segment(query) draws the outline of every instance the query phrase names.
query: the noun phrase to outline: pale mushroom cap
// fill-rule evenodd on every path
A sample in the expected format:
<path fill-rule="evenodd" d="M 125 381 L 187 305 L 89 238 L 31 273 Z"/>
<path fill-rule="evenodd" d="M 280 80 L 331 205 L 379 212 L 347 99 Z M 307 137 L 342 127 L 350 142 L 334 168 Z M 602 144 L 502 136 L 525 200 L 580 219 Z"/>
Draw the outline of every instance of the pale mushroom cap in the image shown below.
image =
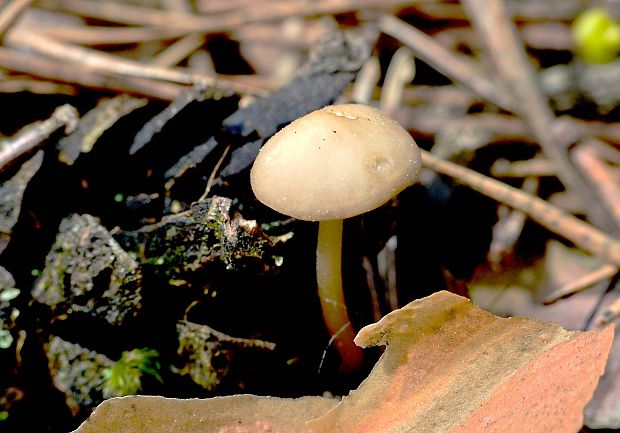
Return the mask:
<path fill-rule="evenodd" d="M 420 152 L 412 137 L 395 121 L 376 109 L 369 106 L 356 104 L 343 104 L 324 107 L 296 120 L 281 130 L 265 143 L 255 161 L 251 171 L 251 185 L 256 196 L 262 203 L 279 212 L 303 220 L 323 220 L 348 218 L 378 208 L 414 182 L 421 165 Z"/>

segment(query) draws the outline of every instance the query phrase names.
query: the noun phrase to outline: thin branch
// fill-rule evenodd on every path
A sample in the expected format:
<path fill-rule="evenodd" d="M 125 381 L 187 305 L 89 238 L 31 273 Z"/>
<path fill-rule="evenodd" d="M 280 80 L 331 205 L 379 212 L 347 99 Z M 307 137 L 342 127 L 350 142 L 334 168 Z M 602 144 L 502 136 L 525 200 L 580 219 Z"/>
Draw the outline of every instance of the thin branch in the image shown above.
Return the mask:
<path fill-rule="evenodd" d="M 457 124 L 463 127 L 480 128 L 488 131 L 493 135 L 492 142 L 518 141 L 529 143 L 534 143 L 525 123 L 515 116 L 487 113 L 459 116 L 438 113 L 425 107 L 415 107 L 403 106 L 394 116 L 403 127 L 411 131 L 414 135 L 427 137 L 436 135 L 447 124 Z M 620 145 L 620 123 L 616 122 L 612 123 L 593 121 L 585 121 L 570 117 L 561 117 L 557 121 L 567 122 L 570 127 L 574 128 L 577 138 L 589 136 L 598 138 L 616 145 Z"/>
<path fill-rule="evenodd" d="M 515 178 L 528 177 L 532 177 L 555 176 L 555 167 L 553 163 L 545 158 L 539 157 L 535 157 L 528 160 L 518 161 L 510 161 L 506 159 L 497 159 L 490 168 L 490 172 L 493 177 L 511 177 Z"/>
<path fill-rule="evenodd" d="M 415 56 L 421 59 L 451 79 L 466 86 L 479 95 L 502 108 L 511 111 L 515 106 L 512 96 L 500 89 L 496 85 L 476 63 L 466 56 L 456 54 L 450 51 L 430 36 L 397 18 L 391 15 L 383 14 L 379 20 L 379 26 L 382 31 L 400 41 L 411 49 Z"/>
<path fill-rule="evenodd" d="M 591 225 L 563 211 L 541 199 L 530 195 L 520 190 L 469 169 L 436 157 L 428 152 L 422 150 L 422 161 L 424 166 L 434 171 L 454 178 L 471 188 L 506 205 L 524 212 L 532 219 L 547 229 L 565 238 L 584 250 L 598 256 L 611 263 L 620 266 L 620 241 L 608 235 Z"/>
<path fill-rule="evenodd" d="M 0 11 L 0 39 L 2 39 L 9 28 L 12 24 L 19 16 L 24 10 L 30 6 L 33 0 L 12 0 L 6 7 Z"/>
<path fill-rule="evenodd" d="M 188 33 L 185 29 L 155 26 L 139 27 L 116 27 L 94 26 L 72 26 L 59 24 L 53 26 L 43 27 L 37 31 L 53 39 L 76 44 L 89 45 L 105 45 L 135 43 L 169 39 L 173 39 L 181 37 Z"/>
<path fill-rule="evenodd" d="M 156 81 L 149 79 L 116 75 L 110 76 L 87 66 L 77 67 L 73 64 L 51 60 L 32 55 L 25 54 L 16 50 L 0 47 L 0 67 L 13 71 L 28 74 L 33 76 L 78 86 L 102 90 L 121 92 L 164 100 L 171 101 L 180 96 L 187 87 L 170 83 Z"/>
<path fill-rule="evenodd" d="M 554 290 L 546 296 L 543 302 L 546 305 L 552 304 L 560 300 L 587 289 L 601 282 L 612 278 L 618 271 L 618 266 L 611 264 L 605 264 L 595 270 L 565 285 Z"/>
<path fill-rule="evenodd" d="M 592 222 L 600 227 L 617 232 L 620 226 L 611 219 L 600 202 L 593 195 L 590 187 L 579 174 L 571 163 L 565 146 L 557 140 L 552 131 L 552 127 L 555 117 L 540 89 L 537 74 L 528 59 L 524 48 L 518 37 L 516 28 L 502 0 L 464 0 L 463 5 L 474 25 L 481 35 L 487 47 L 494 66 L 506 88 L 511 90 L 517 103 L 516 111 L 527 123 L 546 156 L 556 164 L 558 177 L 565 187 L 579 196 L 586 206 L 587 215 Z"/>
<path fill-rule="evenodd" d="M 61 95 L 76 96 L 76 89 L 73 87 L 68 85 L 56 83 L 49 81 L 44 81 L 30 77 L 24 76 L 16 76 L 14 77 L 2 77 L 0 80 L 0 93 L 10 93 L 29 92 L 34 94 Z"/>
<path fill-rule="evenodd" d="M 595 139 L 589 139 L 579 144 L 573 153 L 573 159 L 576 165 L 580 167 L 586 176 L 590 181 L 595 191 L 603 204 L 615 220 L 620 224 L 620 178 L 599 156 L 599 148 L 605 146 L 603 143 Z"/>
<path fill-rule="evenodd" d="M 118 2 L 109 2 L 90 0 L 43 0 L 42 3 L 45 7 L 121 24 L 155 26 L 184 29 L 187 33 L 196 32 L 224 32 L 252 23 L 281 20 L 293 16 L 310 16 L 326 14 L 338 14 L 367 9 L 378 9 L 389 10 L 395 7 L 410 5 L 412 0 L 317 0 L 310 2 L 298 2 L 272 1 L 267 8 L 260 2 L 252 7 L 245 8 L 242 14 L 235 10 L 226 14 L 219 14 L 212 16 L 158 10 L 153 8 L 140 7 Z"/>
<path fill-rule="evenodd" d="M 197 200 L 200 201 L 206 200 L 215 179 L 215 177 L 227 155 L 231 148 L 229 143 L 225 148 L 217 162 L 214 167 L 209 177 L 203 195 Z"/>
<path fill-rule="evenodd" d="M 492 239 L 487 256 L 487 258 L 493 268 L 498 268 L 502 261 L 513 252 L 525 226 L 527 215 L 522 211 L 516 209 L 512 209 L 504 205 L 500 205 L 497 210 L 498 216 L 498 222 L 493 226 L 492 233 Z M 539 186 L 539 180 L 534 177 L 525 177 L 522 187 L 522 190 L 527 193 L 533 195 L 537 193 Z"/>
<path fill-rule="evenodd" d="M 57 108 L 49 119 L 30 125 L 24 128 L 12 137 L 2 141 L 0 148 L 0 171 L 4 170 L 23 155 L 30 152 L 39 146 L 57 130 L 64 127 L 67 134 L 76 128 L 79 116 L 78 112 L 73 106 L 66 104 Z"/>
<path fill-rule="evenodd" d="M 121 75 L 167 81 L 182 84 L 203 84 L 225 92 L 238 92 L 244 94 L 260 94 L 265 93 L 260 89 L 228 80 L 216 79 L 209 76 L 187 72 L 179 68 L 174 69 L 150 65 L 122 58 L 95 50 L 63 43 L 42 35 L 28 32 L 22 31 L 10 34 L 7 42 L 14 47 L 27 49 L 59 60 L 71 62 L 77 65 L 90 67 L 98 71 L 110 74 Z"/>
<path fill-rule="evenodd" d="M 204 35 L 200 33 L 192 33 L 178 40 L 149 60 L 149 64 L 160 66 L 173 66 L 178 64 L 202 46 L 205 41 Z"/>

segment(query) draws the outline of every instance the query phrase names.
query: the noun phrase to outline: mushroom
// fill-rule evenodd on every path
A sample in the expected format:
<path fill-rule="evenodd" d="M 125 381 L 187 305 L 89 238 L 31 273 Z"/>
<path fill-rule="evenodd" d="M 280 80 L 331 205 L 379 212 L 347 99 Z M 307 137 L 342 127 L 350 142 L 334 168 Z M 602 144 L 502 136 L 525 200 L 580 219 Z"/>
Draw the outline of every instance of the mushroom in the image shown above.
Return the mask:
<path fill-rule="evenodd" d="M 251 170 L 251 186 L 258 200 L 278 212 L 302 220 L 319 222 L 317 248 L 316 277 L 324 322 L 341 357 L 340 372 L 352 372 L 361 368 L 362 352 L 353 342 L 355 331 L 350 324 L 342 288 L 341 259 L 343 220 L 380 207 L 414 182 L 421 165 L 420 152 L 412 137 L 395 121 L 373 107 L 359 104 L 344 104 L 328 106 L 297 119 L 270 138 L 259 152 Z"/>

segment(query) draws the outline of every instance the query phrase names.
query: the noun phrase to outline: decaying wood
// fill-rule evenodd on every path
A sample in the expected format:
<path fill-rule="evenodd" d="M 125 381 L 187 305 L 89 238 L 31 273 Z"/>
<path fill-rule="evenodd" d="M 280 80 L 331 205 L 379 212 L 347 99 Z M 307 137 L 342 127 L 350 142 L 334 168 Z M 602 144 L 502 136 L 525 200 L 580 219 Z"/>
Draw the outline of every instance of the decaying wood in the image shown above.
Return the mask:
<path fill-rule="evenodd" d="M 91 215 L 73 215 L 62 221 L 54 244 L 47 256 L 45 266 L 33 289 L 32 296 L 38 302 L 47 306 L 58 316 L 77 313 L 100 318 L 112 325 L 121 325 L 129 319 L 135 317 L 142 306 L 142 273 L 138 263 L 126 252 L 103 226 Z"/>
<path fill-rule="evenodd" d="M 3 141 L 0 147 L 0 172 L 7 168 L 11 164 L 22 156 L 32 151 L 40 145 L 56 131 L 63 127 L 66 133 L 70 133 L 76 128 L 79 116 L 76 109 L 69 105 L 63 105 L 55 110 L 51 117 L 47 120 L 30 125 L 24 128 L 11 138 Z"/>
<path fill-rule="evenodd" d="M 17 224 L 21 210 L 23 196 L 29 182 L 35 175 L 42 165 L 43 159 L 43 151 L 39 151 L 34 156 L 24 163 L 13 177 L 0 184 L 0 253 L 6 248 L 10 241 L 13 228 Z"/>

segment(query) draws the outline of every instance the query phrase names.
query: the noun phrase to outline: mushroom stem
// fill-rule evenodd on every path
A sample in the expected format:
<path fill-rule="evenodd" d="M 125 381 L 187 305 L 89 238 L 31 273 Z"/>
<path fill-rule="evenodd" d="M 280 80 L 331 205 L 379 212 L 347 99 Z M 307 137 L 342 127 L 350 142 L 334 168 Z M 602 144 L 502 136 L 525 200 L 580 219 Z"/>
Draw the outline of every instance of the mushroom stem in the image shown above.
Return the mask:
<path fill-rule="evenodd" d="M 341 372 L 354 372 L 361 367 L 363 356 L 361 348 L 354 344 L 355 331 L 351 325 L 347 311 L 342 285 L 341 270 L 341 259 L 343 224 L 342 219 L 320 221 L 318 234 L 316 272 L 319 296 L 324 320 L 327 330 L 334 339 L 334 344 L 342 359 L 340 367 Z"/>

